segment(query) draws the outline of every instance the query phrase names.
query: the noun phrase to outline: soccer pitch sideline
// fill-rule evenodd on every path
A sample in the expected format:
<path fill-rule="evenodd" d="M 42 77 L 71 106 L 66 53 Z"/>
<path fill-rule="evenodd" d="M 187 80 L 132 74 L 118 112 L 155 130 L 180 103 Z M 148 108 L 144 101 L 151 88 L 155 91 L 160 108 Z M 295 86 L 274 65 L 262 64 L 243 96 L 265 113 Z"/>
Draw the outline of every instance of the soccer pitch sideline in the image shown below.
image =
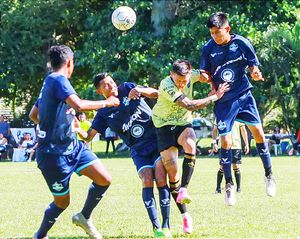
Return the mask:
<path fill-rule="evenodd" d="M 189 188 L 193 201 L 188 207 L 193 218 L 195 232 L 187 238 L 300 238 L 300 157 L 279 157 L 273 158 L 274 169 L 277 185 L 277 195 L 274 199 L 266 196 L 263 178 L 263 168 L 259 158 L 255 157 L 244 157 L 242 165 L 242 192 L 237 195 L 237 204 L 233 207 L 226 207 L 224 201 L 224 194 L 214 194 L 216 183 L 216 175 L 218 168 L 218 162 L 216 158 L 198 158 L 195 171 Z M 0 166 L 0 238 L 15 238 L 30 239 L 39 226 L 43 215 L 44 210 L 52 199 L 45 182 L 36 166 L 36 162 L 28 163 L 18 163 L 2 162 Z M 127 158 L 117 159 L 104 159 L 103 161 L 113 176 L 113 182 L 109 190 L 96 209 L 93 214 L 94 223 L 105 238 L 152 238 L 153 233 L 141 197 L 141 184 L 131 160 Z M 62 215 L 49 233 L 50 238 L 87 238 L 83 231 L 71 224 L 71 216 L 81 209 L 87 193 L 89 182 L 87 178 L 74 175 L 71 181 L 71 203 L 69 207 Z M 172 200 L 171 209 L 171 230 L 174 238 L 185 238 L 181 226 L 181 216 Z"/>

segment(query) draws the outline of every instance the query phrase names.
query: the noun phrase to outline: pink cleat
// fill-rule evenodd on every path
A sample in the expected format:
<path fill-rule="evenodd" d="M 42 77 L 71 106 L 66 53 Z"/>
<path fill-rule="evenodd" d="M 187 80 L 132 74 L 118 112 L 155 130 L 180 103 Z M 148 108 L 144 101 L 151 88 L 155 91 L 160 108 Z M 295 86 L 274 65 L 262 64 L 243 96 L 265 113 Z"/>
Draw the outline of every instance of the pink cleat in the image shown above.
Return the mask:
<path fill-rule="evenodd" d="M 184 204 L 189 204 L 192 200 L 190 196 L 187 191 L 187 188 L 185 188 L 181 187 L 178 194 L 176 201 L 177 203 Z"/>
<path fill-rule="evenodd" d="M 187 213 L 185 213 L 183 217 L 183 232 L 186 234 L 191 234 L 193 231 L 193 222 L 191 216 Z"/>

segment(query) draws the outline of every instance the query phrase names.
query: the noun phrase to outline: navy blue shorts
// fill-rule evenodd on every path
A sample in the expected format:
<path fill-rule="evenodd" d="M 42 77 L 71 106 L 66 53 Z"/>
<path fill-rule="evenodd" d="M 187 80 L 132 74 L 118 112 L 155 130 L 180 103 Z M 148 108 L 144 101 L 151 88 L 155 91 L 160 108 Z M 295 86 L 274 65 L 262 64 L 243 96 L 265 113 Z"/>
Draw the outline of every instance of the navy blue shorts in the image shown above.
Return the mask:
<path fill-rule="evenodd" d="M 72 154 L 66 156 L 62 155 L 51 154 L 37 151 L 36 155 L 38 167 L 41 171 L 52 194 L 56 196 L 60 196 L 65 195 L 69 193 L 69 182 L 72 174 L 75 172 L 79 175 L 81 170 L 95 163 L 98 159 L 96 155 L 92 152 L 81 142 L 79 142 L 75 150 Z"/>
<path fill-rule="evenodd" d="M 214 108 L 214 112 L 219 133 L 220 136 L 230 134 L 232 129 L 235 120 L 236 121 L 250 125 L 256 125 L 261 124 L 260 117 L 257 108 L 256 103 L 251 91 L 248 91 L 236 98 L 234 98 L 225 102 L 216 102 Z"/>
<path fill-rule="evenodd" d="M 157 146 L 157 142 L 149 142 L 151 143 L 146 143 L 143 148 L 143 149 L 136 150 L 132 148 L 131 151 L 131 156 L 136 167 L 138 173 L 145 168 L 150 168 L 154 169 L 156 164 L 161 158 L 160 159 L 160 154 L 158 151 Z"/>

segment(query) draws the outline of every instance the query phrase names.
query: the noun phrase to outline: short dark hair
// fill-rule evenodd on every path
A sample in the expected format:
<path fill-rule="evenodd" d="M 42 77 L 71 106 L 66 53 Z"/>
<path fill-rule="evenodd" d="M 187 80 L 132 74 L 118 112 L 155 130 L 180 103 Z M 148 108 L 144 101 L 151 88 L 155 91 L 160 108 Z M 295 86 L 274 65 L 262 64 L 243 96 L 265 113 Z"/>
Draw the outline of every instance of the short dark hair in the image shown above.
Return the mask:
<path fill-rule="evenodd" d="M 103 72 L 98 74 L 94 77 L 94 85 L 96 89 L 98 89 L 100 85 L 101 80 L 102 80 L 108 76 L 110 75 L 106 72 Z"/>
<path fill-rule="evenodd" d="M 59 69 L 66 63 L 68 59 L 73 59 L 73 51 L 68 46 L 64 45 L 55 45 L 51 47 L 48 52 L 48 55 L 50 59 L 51 67 L 55 70 Z"/>
<path fill-rule="evenodd" d="M 186 60 L 179 60 L 181 59 L 177 60 L 173 63 L 172 69 L 172 73 L 173 72 L 179 75 L 184 76 L 191 72 L 192 68 L 192 66 L 190 62 Z"/>
<path fill-rule="evenodd" d="M 219 28 L 224 27 L 224 26 L 229 24 L 229 21 L 227 15 L 223 12 L 215 12 L 217 13 L 213 13 L 209 18 L 206 25 L 209 29 L 213 27 L 217 27 Z"/>

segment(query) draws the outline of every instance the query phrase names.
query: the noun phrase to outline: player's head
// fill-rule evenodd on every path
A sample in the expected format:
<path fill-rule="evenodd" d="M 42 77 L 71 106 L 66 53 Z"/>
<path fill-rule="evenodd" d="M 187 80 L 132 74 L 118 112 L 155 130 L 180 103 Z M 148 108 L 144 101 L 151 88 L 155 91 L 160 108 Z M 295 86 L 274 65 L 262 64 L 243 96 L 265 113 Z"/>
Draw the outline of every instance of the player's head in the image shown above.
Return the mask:
<path fill-rule="evenodd" d="M 97 93 L 102 95 L 106 98 L 107 98 L 111 96 L 118 96 L 118 90 L 117 86 L 115 82 L 109 74 L 105 72 L 99 74 L 94 77 L 94 84 Z"/>
<path fill-rule="evenodd" d="M 70 78 L 73 72 L 74 68 L 73 56 L 73 52 L 68 46 L 62 45 L 54 45 L 56 46 L 52 46 L 49 50 L 48 53 L 50 60 L 51 67 L 54 72 L 57 71 L 62 70 L 60 69 L 65 68 L 67 78 Z"/>
<path fill-rule="evenodd" d="M 192 69 L 191 63 L 189 61 L 185 60 L 176 60 L 173 64 L 171 73 L 171 77 L 173 80 L 175 84 L 178 89 L 183 89 L 188 83 L 191 75 Z"/>
<path fill-rule="evenodd" d="M 212 14 L 209 18 L 206 25 L 209 29 L 211 36 L 215 42 L 219 45 L 225 44 L 229 42 L 227 41 L 230 41 L 230 30 L 229 21 L 226 14 L 222 12 L 219 12 Z"/>

